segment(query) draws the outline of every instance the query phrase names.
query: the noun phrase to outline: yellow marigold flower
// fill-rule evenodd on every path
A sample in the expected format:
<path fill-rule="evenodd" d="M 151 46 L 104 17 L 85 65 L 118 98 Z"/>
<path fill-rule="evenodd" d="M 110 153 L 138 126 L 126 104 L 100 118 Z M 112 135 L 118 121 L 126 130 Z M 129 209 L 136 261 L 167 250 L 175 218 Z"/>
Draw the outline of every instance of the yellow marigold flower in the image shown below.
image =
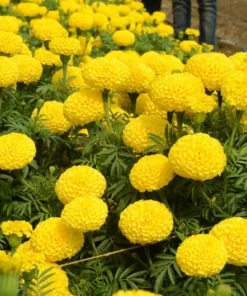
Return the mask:
<path fill-rule="evenodd" d="M 144 245 L 149 244 L 154 244 L 161 241 L 165 240 L 170 234 L 173 228 L 173 218 L 171 213 L 164 204 L 157 201 L 151 200 L 141 200 L 129 205 L 120 215 L 119 226 L 122 233 L 131 243 Z"/>
<path fill-rule="evenodd" d="M 68 33 L 66 29 L 57 21 L 52 19 L 36 19 L 31 22 L 31 32 L 34 37 L 40 40 L 44 41 L 48 41 L 58 37 L 64 37 L 64 38 L 68 37 Z"/>
<path fill-rule="evenodd" d="M 31 162 L 35 156 L 36 150 L 35 144 L 32 139 L 25 135 L 20 133 L 9 133 L 0 137 L 0 169 L 4 170 L 8 170 L 21 169 Z"/>
<path fill-rule="evenodd" d="M 45 261 L 45 257 L 44 254 L 40 253 L 34 251 L 31 246 L 30 241 L 27 241 L 19 246 L 14 254 L 14 258 L 20 261 L 21 263 L 21 272 L 30 272 L 38 265 L 36 264 L 42 263 Z"/>
<path fill-rule="evenodd" d="M 0 6 L 4 7 L 9 5 L 11 0 L 0 0 Z"/>
<path fill-rule="evenodd" d="M 19 67 L 19 73 L 18 82 L 22 82 L 26 84 L 39 81 L 41 77 L 43 70 L 43 68 L 40 62 L 30 56 L 18 54 L 11 58 L 16 62 Z"/>
<path fill-rule="evenodd" d="M 91 6 L 94 11 L 97 12 L 100 7 L 103 7 L 107 5 L 103 2 L 101 1 L 96 1 L 94 2 L 93 2 Z"/>
<path fill-rule="evenodd" d="M 144 4 L 142 2 L 136 1 L 132 1 L 130 4 L 130 8 L 134 10 L 138 10 L 136 11 L 140 10 L 143 10 L 144 8 Z"/>
<path fill-rule="evenodd" d="M 223 172 L 226 165 L 226 156 L 224 152 L 223 148 L 221 144 L 217 139 L 213 138 L 206 134 L 200 133 L 196 133 L 198 134 L 184 136 L 177 141 L 171 149 L 169 153 L 169 159 L 176 174 L 185 178 L 203 181 L 208 180 L 220 175 Z"/>
<path fill-rule="evenodd" d="M 94 40 L 93 36 L 92 38 L 91 36 L 89 40 L 87 40 L 87 38 L 83 36 L 79 36 L 78 39 L 80 41 L 81 49 L 80 54 L 85 56 L 86 55 L 90 55 L 92 51 Z"/>
<path fill-rule="evenodd" d="M 163 12 L 159 11 L 155 11 L 152 15 L 151 18 L 151 20 L 156 22 L 157 23 L 161 23 L 165 21 L 166 19 L 166 14 Z"/>
<path fill-rule="evenodd" d="M 105 14 L 99 13 L 94 13 L 93 16 L 94 21 L 94 25 L 99 28 L 104 28 L 108 22 L 108 20 L 107 16 L 103 15 Z"/>
<path fill-rule="evenodd" d="M 47 50 L 44 48 L 38 48 L 40 49 L 36 49 L 34 53 L 34 58 L 39 61 L 42 65 L 53 66 L 61 66 L 62 64 L 59 56 L 58 55 L 54 55 L 51 51 Z"/>
<path fill-rule="evenodd" d="M 186 67 L 186 71 L 190 72 L 201 79 L 206 89 L 211 90 L 220 90 L 223 81 L 232 69 L 230 61 L 224 54 L 220 53 L 203 53 L 192 56 L 187 62 Z"/>
<path fill-rule="evenodd" d="M 115 58 L 116 58 L 121 61 L 129 67 L 130 69 L 135 66 L 141 63 L 142 63 L 141 59 L 139 55 L 136 51 L 131 50 L 127 51 L 115 50 L 117 51 L 111 51 L 108 53 L 107 53 L 106 57 Z"/>
<path fill-rule="evenodd" d="M 159 294 L 157 294 L 142 290 L 131 290 L 127 291 L 119 290 L 119 291 L 112 295 L 115 296 L 162 296 Z"/>
<path fill-rule="evenodd" d="M 64 108 L 64 104 L 60 102 L 54 101 L 46 101 L 42 107 L 41 108 L 38 115 L 38 122 L 40 123 L 47 128 L 54 134 L 62 135 L 63 134 L 68 131 L 71 126 L 71 124 L 65 117 L 63 112 Z M 32 116 L 32 118 L 34 121 L 37 115 L 37 108 L 33 111 Z"/>
<path fill-rule="evenodd" d="M 145 53 L 141 56 L 141 58 L 142 62 L 148 65 L 152 64 L 155 61 L 153 60 L 159 59 L 160 55 L 158 52 L 154 51 L 149 51 Z"/>
<path fill-rule="evenodd" d="M 23 40 L 21 36 L 15 34 L 10 32 L 0 31 L 0 52 L 6 54 L 14 55 L 19 53 L 21 51 L 23 43 Z"/>
<path fill-rule="evenodd" d="M 84 239 L 83 234 L 79 231 L 67 226 L 62 220 L 61 218 L 51 218 L 39 223 L 33 232 L 30 240 L 31 246 L 34 250 L 34 251 L 42 253 L 45 255 L 47 261 L 53 262 L 60 261 L 67 258 L 70 258 L 76 254 L 82 247 L 84 243 Z"/>
<path fill-rule="evenodd" d="M 19 25 L 18 21 L 16 21 L 14 17 L 6 16 L 0 16 L 0 25 L 1 31 L 10 32 L 16 34 L 18 33 L 19 29 Z"/>
<path fill-rule="evenodd" d="M 105 15 L 109 18 L 115 17 L 119 16 L 119 12 L 117 6 L 115 8 L 111 7 L 109 6 L 111 5 L 106 5 L 104 6 L 99 6 L 97 12 L 100 13 L 104 14 Z"/>
<path fill-rule="evenodd" d="M 111 99 L 111 103 L 117 105 L 121 108 L 127 111 L 129 111 L 131 107 L 131 100 L 128 94 L 129 93 L 121 92 L 116 92 L 114 93 L 110 93 Z"/>
<path fill-rule="evenodd" d="M 120 16 L 118 17 L 114 17 L 110 20 L 110 24 L 113 28 L 120 29 L 126 29 L 126 28 L 129 23 L 129 18 L 127 17 Z"/>
<path fill-rule="evenodd" d="M 199 50 L 201 47 L 201 45 L 197 42 L 193 40 L 186 40 L 182 41 L 179 45 L 180 49 L 185 53 L 189 54 L 192 50 L 192 49 Z"/>
<path fill-rule="evenodd" d="M 33 230 L 32 226 L 29 222 L 23 221 L 6 221 L 1 224 L 1 229 L 3 234 L 6 235 L 10 235 L 14 234 L 18 236 L 18 237 L 22 237 L 25 236 L 29 238 L 30 237 Z"/>
<path fill-rule="evenodd" d="M 76 12 L 72 14 L 71 14 L 69 18 L 69 25 L 74 28 L 77 28 L 84 31 L 89 30 L 93 27 L 94 21 L 94 19 L 92 15 L 85 13 Z"/>
<path fill-rule="evenodd" d="M 60 19 L 60 15 L 58 10 L 51 10 L 49 11 L 48 11 L 45 17 L 46 18 L 55 20 L 59 21 Z"/>
<path fill-rule="evenodd" d="M 20 52 L 20 54 L 25 55 L 32 57 L 32 53 L 28 46 L 29 45 L 27 45 L 24 43 L 23 42 L 22 48 Z"/>
<path fill-rule="evenodd" d="M 43 15 L 43 10 L 40 8 L 43 8 L 36 3 L 20 3 L 16 6 L 16 10 L 17 14 L 23 17 L 35 17 L 39 15 Z"/>
<path fill-rule="evenodd" d="M 207 95 L 204 93 L 200 93 L 202 94 L 196 94 L 191 96 L 188 103 L 189 105 L 189 112 L 194 113 L 209 113 L 216 109 L 218 105 L 215 99 L 215 95 Z"/>
<path fill-rule="evenodd" d="M 64 104 L 64 114 L 68 121 L 75 125 L 83 125 L 100 120 L 105 116 L 104 104 L 101 92 L 96 90 L 83 90 L 80 92 L 76 92 L 68 97 Z"/>
<path fill-rule="evenodd" d="M 197 234 L 199 235 L 194 235 L 184 240 L 177 250 L 176 259 L 178 265 L 186 275 L 206 278 L 216 274 L 219 274 L 224 267 L 226 263 L 228 257 L 226 249 L 223 243 L 218 239 L 212 235 L 208 234 Z"/>
<path fill-rule="evenodd" d="M 42 289 L 42 293 L 47 293 L 51 296 L 72 296 L 69 291 L 68 286 L 69 286 L 69 282 L 68 277 L 66 273 L 59 265 L 53 263 L 43 262 L 45 263 L 38 264 L 39 275 L 40 274 L 46 270 L 52 268 L 47 274 L 48 278 L 41 284 L 44 285 L 48 285 Z M 33 279 L 31 287 L 36 290 L 39 287 L 36 287 L 36 281 L 34 280 Z M 32 291 L 28 289 L 27 295 L 34 295 Z"/>
<path fill-rule="evenodd" d="M 247 72 L 245 71 L 239 70 L 235 70 L 226 77 L 223 81 L 221 89 L 222 96 L 223 96 L 227 104 L 234 107 L 238 110 L 246 110 L 247 106 L 247 94 L 246 90 L 247 76 Z"/>
<path fill-rule="evenodd" d="M 129 71 L 128 67 L 124 63 L 117 59 L 108 57 L 101 57 L 92 60 L 83 66 L 82 70 L 82 74 L 87 84 L 94 88 L 101 90 L 108 89 L 106 90 L 111 90 L 115 91 L 123 89 L 126 83 L 129 78 Z"/>
<path fill-rule="evenodd" d="M 81 70 L 79 67 L 69 66 L 67 69 L 67 77 L 69 78 L 68 82 L 67 82 L 70 87 L 77 90 L 80 89 L 84 89 L 88 88 L 82 76 Z M 58 87 L 61 86 L 61 82 L 63 78 L 63 71 L 62 69 L 54 73 L 52 79 L 52 83 Z"/>
<path fill-rule="evenodd" d="M 247 69 L 247 53 L 245 52 L 240 52 L 236 53 L 229 57 L 229 59 L 235 70 L 242 70 L 246 71 Z"/>
<path fill-rule="evenodd" d="M 80 42 L 80 41 L 74 38 L 56 37 L 50 41 L 49 46 L 50 50 L 55 54 L 60 55 L 70 56 L 71 55 L 78 55 L 81 49 Z"/>
<path fill-rule="evenodd" d="M 120 31 L 116 31 L 112 36 L 112 39 L 115 44 L 119 46 L 129 46 L 134 44 L 135 42 L 135 35 L 131 32 L 127 30 L 118 30 Z"/>
<path fill-rule="evenodd" d="M 70 202 L 74 199 L 78 197 L 87 195 L 96 197 L 101 198 L 105 192 L 106 186 L 106 181 L 103 175 L 97 170 L 85 165 L 79 166 L 74 166 L 66 170 L 59 178 L 56 184 L 55 190 L 58 197 L 60 201 L 64 204 L 66 204 Z"/>
<path fill-rule="evenodd" d="M 69 226 L 73 228 L 81 231 L 84 233 L 91 231 L 95 231 L 100 229 L 105 222 L 108 214 L 107 204 L 102 200 L 97 197 L 85 195 L 86 196 L 79 197 L 73 200 L 69 203 L 65 205 L 61 215 L 62 220 Z"/>
<path fill-rule="evenodd" d="M 165 156 L 161 154 L 151 155 L 142 157 L 132 168 L 129 176 L 132 186 L 136 189 L 141 192 L 145 192 L 146 191 L 151 192 L 160 189 L 169 184 L 169 182 L 174 178 L 174 173 L 171 165 L 169 159 Z"/>
<path fill-rule="evenodd" d="M 21 266 L 21 265 L 20 261 L 13 257 L 9 254 L 6 254 L 5 251 L 1 251 L 0 249 L 0 272 L 9 273 L 19 273 Z"/>
<path fill-rule="evenodd" d="M 228 254 L 228 258 L 227 263 L 238 266 L 247 266 L 247 220 L 243 218 L 239 217 L 232 217 L 234 218 L 229 218 L 222 221 L 215 225 L 209 233 L 215 236 L 223 242 L 227 250 Z"/>
<path fill-rule="evenodd" d="M 144 93 L 138 96 L 136 103 L 136 113 L 139 115 L 143 114 L 146 115 L 154 115 L 164 118 L 168 117 L 167 116 L 167 112 L 163 111 L 160 111 L 158 107 L 153 103 L 148 94 Z"/>
<path fill-rule="evenodd" d="M 165 111 L 175 111 L 179 112 L 188 111 L 190 107 L 190 96 L 204 95 L 204 88 L 202 83 L 200 79 L 196 77 L 189 73 L 173 73 L 158 77 L 152 84 L 151 82 L 148 93 L 150 97 L 153 102 L 160 110 Z"/>
<path fill-rule="evenodd" d="M 141 24 L 145 23 L 144 22 L 144 16 L 142 14 L 135 11 L 131 11 L 128 16 L 129 16 L 130 22 L 130 23 L 132 22 L 138 24 L 140 23 Z"/>
<path fill-rule="evenodd" d="M 150 138 L 150 134 L 154 134 L 164 139 L 164 131 L 167 124 L 167 121 L 157 116 L 153 115 L 142 115 L 138 117 L 131 119 L 129 123 L 125 127 L 123 131 L 123 140 L 126 146 L 132 148 L 134 152 L 139 153 L 144 152 L 147 148 L 151 147 L 156 144 Z"/>
<path fill-rule="evenodd" d="M 18 79 L 19 75 L 19 68 L 16 64 L 12 59 L 7 57 L 1 56 L 0 59 L 0 87 L 7 87 L 12 85 L 16 83 Z"/>
<path fill-rule="evenodd" d="M 196 29 L 191 28 L 187 28 L 185 31 L 185 34 L 189 35 L 193 35 L 197 37 L 201 36 L 200 35 L 200 31 Z"/>
<path fill-rule="evenodd" d="M 76 1 L 70 0 L 66 0 L 68 1 L 63 1 L 59 3 L 59 10 L 60 10 L 65 14 L 69 14 L 79 10 L 80 6 Z"/>
<path fill-rule="evenodd" d="M 172 26 L 162 23 L 160 24 L 156 27 L 156 32 L 157 32 L 159 36 L 163 37 L 167 36 L 172 35 L 174 34 L 174 30 Z"/>

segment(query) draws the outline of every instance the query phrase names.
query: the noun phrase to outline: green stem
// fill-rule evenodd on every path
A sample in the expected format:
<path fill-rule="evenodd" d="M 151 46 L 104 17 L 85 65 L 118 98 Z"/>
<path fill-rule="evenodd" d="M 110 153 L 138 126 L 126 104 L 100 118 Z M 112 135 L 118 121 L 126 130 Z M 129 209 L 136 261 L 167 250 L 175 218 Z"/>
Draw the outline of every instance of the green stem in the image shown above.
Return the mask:
<path fill-rule="evenodd" d="M 95 133 L 94 132 L 95 122 L 90 122 L 92 123 L 87 123 L 89 124 L 85 125 L 85 127 L 88 131 L 89 137 L 91 140 L 94 138 Z"/>
<path fill-rule="evenodd" d="M 136 102 L 139 94 L 137 93 L 129 93 L 129 95 L 131 99 L 131 111 L 134 117 L 136 117 Z"/>
<path fill-rule="evenodd" d="M 235 136 L 237 130 L 241 119 L 244 112 L 245 111 L 241 111 L 237 110 L 236 113 L 236 118 L 234 123 L 232 132 L 229 145 L 231 148 L 233 145 L 233 144 Z"/>
<path fill-rule="evenodd" d="M 0 116 L 1 114 L 2 108 L 2 104 L 4 92 L 4 88 L 0 88 Z"/>
<path fill-rule="evenodd" d="M 67 79 L 67 73 L 68 63 L 70 59 L 70 56 L 61 55 L 61 58 L 63 70 L 63 83 L 64 87 L 66 87 Z"/>
<path fill-rule="evenodd" d="M 28 294 L 26 294 L 31 283 L 31 280 L 26 280 L 23 288 L 22 295 L 22 296 L 26 296 Z"/>
<path fill-rule="evenodd" d="M 182 135 L 183 130 L 182 125 L 183 127 L 184 112 L 176 112 L 177 121 L 177 125 L 178 137 L 179 139 Z"/>
<path fill-rule="evenodd" d="M 111 130 L 110 116 L 109 111 L 110 113 L 109 106 L 109 92 L 108 90 L 104 90 L 102 94 L 103 95 L 104 109 L 105 111 L 107 124 L 110 130 Z"/>
<path fill-rule="evenodd" d="M 220 91 L 217 92 L 218 96 L 218 104 L 219 108 L 221 108 L 223 100 L 223 98 Z"/>

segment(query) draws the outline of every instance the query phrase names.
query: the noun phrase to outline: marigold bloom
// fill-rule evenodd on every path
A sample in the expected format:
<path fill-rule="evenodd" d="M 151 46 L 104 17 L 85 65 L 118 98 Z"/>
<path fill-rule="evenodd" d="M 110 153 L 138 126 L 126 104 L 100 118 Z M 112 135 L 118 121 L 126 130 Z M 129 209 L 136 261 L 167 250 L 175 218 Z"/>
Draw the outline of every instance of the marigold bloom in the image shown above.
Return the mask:
<path fill-rule="evenodd" d="M 116 31 L 112 36 L 112 39 L 115 44 L 119 46 L 130 46 L 134 44 L 135 42 L 135 35 L 131 32 L 127 30 L 118 30 L 120 31 Z"/>
<path fill-rule="evenodd" d="M 21 169 L 31 162 L 35 156 L 36 150 L 35 144 L 32 139 L 25 135 L 20 133 L 10 133 L 5 135 L 0 136 L 0 169 L 4 170 L 8 170 Z"/>
<path fill-rule="evenodd" d="M 12 59 L 7 57 L 1 56 L 0 59 L 0 87 L 7 87 L 12 85 L 16 83 L 18 79 L 19 75 L 19 68 L 16 64 Z"/>
<path fill-rule="evenodd" d="M 180 49 L 185 53 L 189 54 L 192 50 L 192 49 L 197 50 L 199 50 L 201 47 L 201 45 L 197 42 L 193 40 L 186 40 L 182 41 L 179 45 Z"/>
<path fill-rule="evenodd" d="M 39 223 L 33 232 L 30 240 L 31 246 L 34 250 L 34 251 L 42 253 L 45 255 L 47 261 L 52 262 L 60 261 L 67 258 L 70 258 L 76 254 L 82 247 L 84 243 L 84 239 L 83 234 L 79 231 L 67 226 L 62 220 L 61 218 L 51 218 Z"/>
<path fill-rule="evenodd" d="M 74 166 L 66 170 L 59 178 L 56 184 L 55 190 L 58 197 L 60 201 L 64 204 L 70 203 L 73 199 L 86 195 L 93 196 L 100 198 L 102 197 L 106 188 L 106 181 L 103 175 L 99 171 L 95 169 L 85 165 L 79 166 Z"/>
<path fill-rule="evenodd" d="M 26 236 L 26 237 L 30 237 L 33 229 L 31 224 L 29 222 L 23 221 L 12 221 L 8 220 L 10 221 L 2 222 L 1 227 L 0 225 L 3 234 L 8 236 L 9 235 L 15 234 L 16 235 L 19 237 Z"/>
<path fill-rule="evenodd" d="M 226 249 L 223 243 L 218 239 L 212 235 L 208 234 L 197 234 L 199 235 L 194 235 L 184 240 L 177 250 L 176 259 L 178 265 L 186 275 L 190 276 L 194 276 L 206 278 L 216 274 L 219 274 L 224 267 L 226 263 L 228 257 Z"/>
<path fill-rule="evenodd" d="M 21 262 L 15 258 L 10 255 L 11 254 L 6 254 L 6 252 L 0 250 L 0 272 L 9 273 L 19 273 L 19 272 L 21 268 Z"/>
<path fill-rule="evenodd" d="M 59 56 L 57 55 L 55 55 L 50 51 L 43 48 L 38 48 L 40 49 L 36 49 L 34 53 L 34 58 L 39 61 L 42 65 L 53 66 L 61 66 L 62 64 Z"/>
<path fill-rule="evenodd" d="M 228 58 L 230 61 L 232 65 L 235 70 L 242 70 L 246 71 L 247 69 L 247 53 L 245 52 L 237 52 Z"/>
<path fill-rule="evenodd" d="M 210 232 L 213 235 L 223 242 L 227 250 L 228 254 L 228 258 L 227 263 L 238 266 L 247 266 L 247 220 L 243 218 L 239 217 L 234 217 L 223 220 L 214 226 Z"/>
<path fill-rule="evenodd" d="M 79 29 L 84 31 L 89 30 L 92 28 L 94 23 L 94 19 L 92 15 L 91 14 L 76 12 L 72 14 L 71 14 L 69 18 L 69 24 L 71 27 Z"/>
<path fill-rule="evenodd" d="M 94 25 L 99 28 L 103 28 L 107 25 L 108 21 L 107 15 L 106 17 L 104 14 L 100 13 L 94 13 L 93 16 L 94 21 Z"/>
<path fill-rule="evenodd" d="M 124 110 L 129 111 L 131 106 L 131 100 L 128 94 L 129 93 L 121 92 L 112 92 L 111 94 L 110 92 L 111 102 L 111 103 L 117 105 Z"/>
<path fill-rule="evenodd" d="M 47 9 L 44 7 L 39 6 L 37 3 L 20 3 L 16 6 L 16 10 L 17 14 L 23 17 L 35 17 L 39 15 L 43 15 L 46 13 Z"/>
<path fill-rule="evenodd" d="M 0 6 L 4 7 L 9 5 L 11 0 L 0 0 Z"/>
<path fill-rule="evenodd" d="M 74 55 L 78 55 L 81 49 L 80 42 L 80 41 L 74 38 L 56 37 L 50 41 L 49 46 L 52 53 L 59 55 L 63 55 L 67 56 Z"/>
<path fill-rule="evenodd" d="M 162 118 L 167 118 L 167 112 L 163 111 L 160 111 L 160 110 L 152 101 L 147 93 L 144 93 L 139 95 L 136 101 L 136 113 L 139 115 L 143 115 L 141 114 L 148 115 L 154 115 L 158 116 Z"/>
<path fill-rule="evenodd" d="M 175 34 L 174 33 L 174 28 L 170 25 L 162 23 L 158 25 L 155 29 L 155 30 L 158 34 L 159 36 L 163 37 L 171 35 Z"/>
<path fill-rule="evenodd" d="M 217 139 L 213 138 L 206 134 L 200 133 L 196 133 L 198 134 L 184 136 L 181 138 L 174 144 L 169 153 L 169 159 L 176 174 L 185 178 L 203 181 L 211 179 L 217 176 L 221 175 L 225 168 L 226 164 L 226 156 L 223 148 L 221 144 Z"/>
<path fill-rule="evenodd" d="M 10 32 L 17 34 L 19 30 L 19 23 L 15 17 L 10 16 L 6 15 L 7 16 L 0 16 L 0 25 L 1 31 Z"/>
<path fill-rule="evenodd" d="M 7 54 L 13 55 L 17 54 L 21 51 L 23 43 L 23 40 L 21 36 L 15 34 L 10 32 L 0 31 L 0 52 Z"/>
<path fill-rule="evenodd" d="M 164 204 L 157 201 L 151 200 L 141 200 L 129 205 L 120 215 L 119 226 L 122 233 L 131 243 L 144 245 L 149 244 L 154 244 L 161 241 L 165 240 L 170 234 L 173 228 L 173 218 L 171 213 Z"/>

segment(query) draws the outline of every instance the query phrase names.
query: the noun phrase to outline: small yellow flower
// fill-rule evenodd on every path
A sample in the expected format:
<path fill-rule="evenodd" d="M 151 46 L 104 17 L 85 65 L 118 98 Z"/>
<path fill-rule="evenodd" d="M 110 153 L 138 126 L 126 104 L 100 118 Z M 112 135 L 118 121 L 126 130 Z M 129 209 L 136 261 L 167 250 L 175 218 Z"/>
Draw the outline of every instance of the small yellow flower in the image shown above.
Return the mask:
<path fill-rule="evenodd" d="M 25 236 L 29 238 L 30 237 L 33 230 L 32 226 L 29 222 L 23 221 L 6 221 L 1 224 L 1 229 L 3 234 L 6 235 L 10 235 L 14 234 L 18 236 L 18 237 L 22 237 Z"/>
<path fill-rule="evenodd" d="M 191 28 L 187 28 L 185 31 L 185 34 L 190 35 L 194 35 L 192 36 L 199 37 L 200 35 L 200 31 L 196 29 Z"/>
<path fill-rule="evenodd" d="M 120 30 L 118 31 L 117 31 L 112 35 L 112 39 L 115 44 L 119 46 L 129 46 L 134 44 L 135 42 L 135 35 L 131 32 L 127 30 Z"/>
<path fill-rule="evenodd" d="M 57 55 L 55 55 L 50 51 L 43 48 L 38 48 L 40 49 L 36 49 L 34 53 L 34 58 L 39 61 L 40 61 L 42 65 L 53 66 L 61 66 L 62 64 L 59 56 Z"/>
<path fill-rule="evenodd" d="M 67 56 L 74 55 L 78 55 L 80 52 L 81 48 L 80 41 L 74 38 L 72 38 L 56 37 L 50 41 L 49 45 L 51 52 L 57 55 L 63 55 Z"/>

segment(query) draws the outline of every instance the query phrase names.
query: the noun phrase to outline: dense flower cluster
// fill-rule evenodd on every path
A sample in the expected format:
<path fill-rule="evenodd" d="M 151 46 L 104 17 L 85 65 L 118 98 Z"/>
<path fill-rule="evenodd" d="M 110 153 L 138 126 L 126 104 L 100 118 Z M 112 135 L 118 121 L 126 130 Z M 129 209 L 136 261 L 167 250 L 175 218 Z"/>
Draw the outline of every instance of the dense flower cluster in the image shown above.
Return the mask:
<path fill-rule="evenodd" d="M 26 237 L 30 237 L 33 229 L 31 224 L 29 222 L 23 221 L 5 221 L 7 222 L 3 222 L 0 227 L 1 227 L 2 233 L 5 235 L 10 235 L 14 234 L 18 236 L 19 237 L 21 237 L 25 235 Z"/>

